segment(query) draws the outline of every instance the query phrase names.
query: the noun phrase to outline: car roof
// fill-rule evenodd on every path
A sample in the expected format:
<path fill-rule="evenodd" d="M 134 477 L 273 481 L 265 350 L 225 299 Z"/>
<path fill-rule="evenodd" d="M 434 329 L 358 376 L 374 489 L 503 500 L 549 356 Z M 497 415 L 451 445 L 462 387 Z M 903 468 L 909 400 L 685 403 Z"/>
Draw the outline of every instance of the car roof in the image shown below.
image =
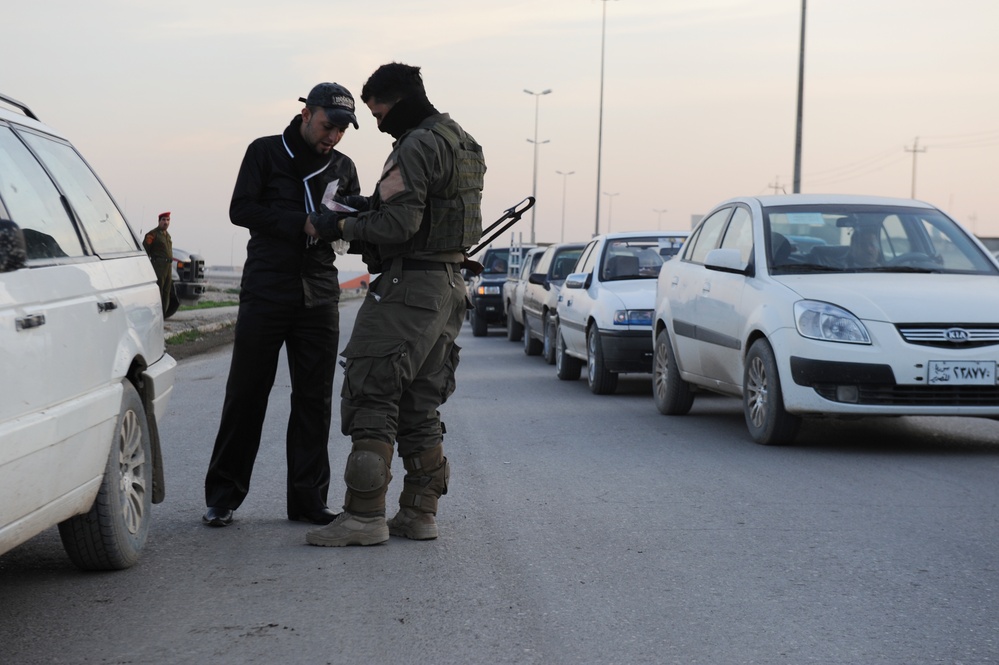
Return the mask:
<path fill-rule="evenodd" d="M 64 140 L 68 140 L 64 135 L 38 120 L 28 107 L 17 101 L 0 93 L 0 121 L 5 121 L 13 124 L 17 124 L 44 132 L 51 135 L 56 136 Z M 23 112 L 13 110 L 3 104 L 8 104 L 23 109 Z"/>
<path fill-rule="evenodd" d="M 919 200 L 878 196 L 833 194 L 792 194 L 788 195 L 768 195 L 744 197 L 736 197 L 721 203 L 717 207 L 734 202 L 756 202 L 763 207 L 827 204 L 889 205 L 899 207 L 924 208 L 933 208 L 934 206 Z"/>
<path fill-rule="evenodd" d="M 689 236 L 690 232 L 686 230 L 682 231 L 671 231 L 652 230 L 648 231 L 616 232 L 602 234 L 596 237 L 596 239 L 606 239 L 610 240 L 615 239 L 643 238 Z"/>

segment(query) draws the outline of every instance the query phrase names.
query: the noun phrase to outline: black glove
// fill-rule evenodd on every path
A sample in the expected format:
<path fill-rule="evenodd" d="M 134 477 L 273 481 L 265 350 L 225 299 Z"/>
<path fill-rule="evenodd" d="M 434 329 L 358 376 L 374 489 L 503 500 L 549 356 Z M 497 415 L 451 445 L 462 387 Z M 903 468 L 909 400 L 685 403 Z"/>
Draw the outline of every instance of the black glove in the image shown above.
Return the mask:
<path fill-rule="evenodd" d="M 370 205 L 369 198 L 361 195 L 348 195 L 344 196 L 335 196 L 334 201 L 351 208 L 359 212 L 364 212 L 370 210 Z"/>
<path fill-rule="evenodd" d="M 333 211 L 324 205 L 320 205 L 319 209 L 309 214 L 309 219 L 317 231 L 321 240 L 330 242 L 342 239 L 343 235 L 339 227 L 339 220 L 347 215 Z"/>

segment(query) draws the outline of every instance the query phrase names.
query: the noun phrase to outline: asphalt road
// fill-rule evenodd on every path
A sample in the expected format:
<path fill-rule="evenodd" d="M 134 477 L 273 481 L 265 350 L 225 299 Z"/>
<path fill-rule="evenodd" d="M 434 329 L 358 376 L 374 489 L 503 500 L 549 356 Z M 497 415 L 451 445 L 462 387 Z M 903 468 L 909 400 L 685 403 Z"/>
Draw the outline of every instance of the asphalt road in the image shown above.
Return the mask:
<path fill-rule="evenodd" d="M 71 566 L 53 529 L 0 558 L 0 663 L 525 663 L 886 664 L 999 662 L 999 484 L 999 422 L 977 419 L 908 418 L 807 424 L 796 447 L 767 448 L 750 442 L 736 400 L 700 395 L 689 416 L 668 418 L 655 411 L 648 377 L 622 379 L 619 395 L 591 396 L 584 381 L 560 383 L 552 368 L 495 332 L 476 339 L 465 326 L 457 393 L 442 409 L 453 472 L 450 493 L 441 500 L 440 539 L 428 543 L 396 539 L 373 548 L 310 548 L 303 539 L 310 526 L 285 521 L 283 439 L 288 409 L 288 378 L 283 364 L 272 397 L 250 495 L 228 529 L 204 528 L 202 483 L 221 407 L 230 346 L 181 360 L 175 393 L 165 422 L 167 501 L 154 508 L 153 532 L 140 564 L 128 571 L 82 575 Z M 330 448 L 335 477 L 331 503 L 338 506 L 348 445 L 335 426 Z M 357 301 L 343 305 L 343 330 L 351 325 Z M 401 485 L 402 468 L 397 460 L 390 499 Z"/>

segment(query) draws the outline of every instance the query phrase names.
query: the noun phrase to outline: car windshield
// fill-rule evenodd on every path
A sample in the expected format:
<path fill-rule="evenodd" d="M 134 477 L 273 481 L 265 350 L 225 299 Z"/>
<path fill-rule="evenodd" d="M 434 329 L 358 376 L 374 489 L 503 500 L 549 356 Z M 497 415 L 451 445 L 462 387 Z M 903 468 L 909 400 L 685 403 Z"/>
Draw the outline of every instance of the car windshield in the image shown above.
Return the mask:
<path fill-rule="evenodd" d="M 485 258 L 484 265 L 484 274 L 507 274 L 508 270 L 509 250 L 508 248 L 501 249 L 489 250 Z"/>
<path fill-rule="evenodd" d="M 771 274 L 796 274 L 816 272 L 921 272 L 997 275 L 999 271 L 965 231 L 944 214 L 932 208 L 824 204 L 764 208 L 764 229 L 767 239 L 767 262 Z"/>
<path fill-rule="evenodd" d="M 644 238 L 625 238 L 608 240 L 604 254 L 600 273 L 602 281 L 633 279 L 656 279 L 664 261 L 664 256 L 670 256 L 669 252 L 676 253 L 670 238 L 646 237 Z"/>

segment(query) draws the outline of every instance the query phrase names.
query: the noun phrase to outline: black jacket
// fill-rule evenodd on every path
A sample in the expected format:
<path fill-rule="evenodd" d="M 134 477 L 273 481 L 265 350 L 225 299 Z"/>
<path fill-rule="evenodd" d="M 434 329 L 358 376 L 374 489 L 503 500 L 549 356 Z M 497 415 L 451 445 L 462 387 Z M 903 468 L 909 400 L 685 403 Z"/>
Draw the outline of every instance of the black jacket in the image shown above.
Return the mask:
<path fill-rule="evenodd" d="M 328 156 L 319 156 L 305 144 L 300 135 L 301 117 L 297 115 L 283 134 L 259 138 L 249 145 L 239 170 L 230 206 L 230 218 L 233 224 L 250 230 L 241 288 L 243 294 L 278 302 L 303 304 L 308 307 L 336 303 L 339 296 L 339 280 L 334 261 L 336 255 L 328 242 L 311 243 L 303 230 L 308 214 L 319 206 L 328 184 L 339 178 L 338 195 L 359 194 L 360 188 L 355 165 L 349 157 L 335 150 Z"/>

